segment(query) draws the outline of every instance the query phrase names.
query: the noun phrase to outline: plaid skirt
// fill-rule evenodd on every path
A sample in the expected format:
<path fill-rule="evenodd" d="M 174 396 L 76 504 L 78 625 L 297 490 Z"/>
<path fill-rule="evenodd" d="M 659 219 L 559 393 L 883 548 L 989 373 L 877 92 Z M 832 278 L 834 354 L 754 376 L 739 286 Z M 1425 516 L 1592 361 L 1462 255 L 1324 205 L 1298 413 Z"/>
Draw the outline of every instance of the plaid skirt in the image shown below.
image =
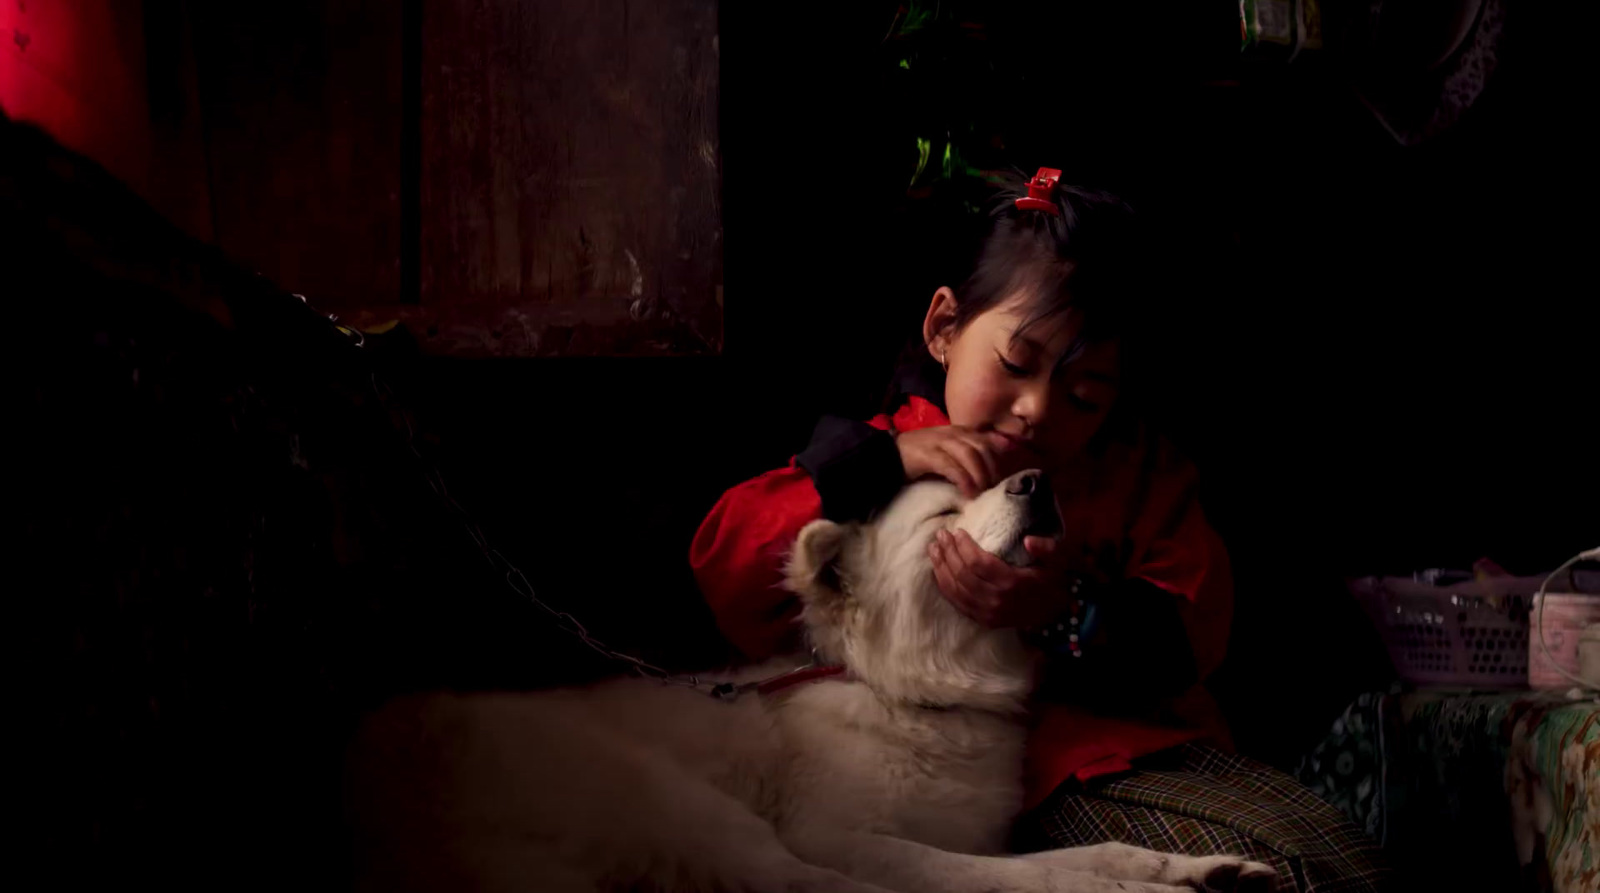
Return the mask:
<path fill-rule="evenodd" d="M 1309 893 L 1365 893 L 1388 889 L 1393 876 L 1376 843 L 1338 811 L 1288 775 L 1249 759 L 1191 743 L 1141 761 L 1136 771 L 1082 783 L 1069 781 L 1017 823 L 1014 848 L 1022 852 L 1116 841 L 1159 851 L 1195 855 L 1238 853 L 1278 868 L 1281 889 Z"/>

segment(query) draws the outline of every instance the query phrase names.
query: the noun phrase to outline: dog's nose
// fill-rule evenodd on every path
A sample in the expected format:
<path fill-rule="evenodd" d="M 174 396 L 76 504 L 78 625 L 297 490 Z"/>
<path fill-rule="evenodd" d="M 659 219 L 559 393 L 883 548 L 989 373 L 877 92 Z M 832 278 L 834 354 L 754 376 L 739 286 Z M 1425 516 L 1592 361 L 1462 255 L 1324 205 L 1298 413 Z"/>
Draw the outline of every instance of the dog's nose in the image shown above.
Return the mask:
<path fill-rule="evenodd" d="M 1006 480 L 1005 486 L 1008 497 L 1023 501 L 1027 519 L 1026 534 L 1039 536 L 1058 536 L 1062 529 L 1062 522 L 1057 510 L 1054 494 L 1048 476 L 1041 470 L 1034 469 L 1019 473 Z"/>
<path fill-rule="evenodd" d="M 1032 469 L 1014 475 L 1006 481 L 1005 488 L 1007 494 L 1014 496 L 1027 497 L 1040 492 L 1048 492 L 1048 478 L 1042 470 Z"/>

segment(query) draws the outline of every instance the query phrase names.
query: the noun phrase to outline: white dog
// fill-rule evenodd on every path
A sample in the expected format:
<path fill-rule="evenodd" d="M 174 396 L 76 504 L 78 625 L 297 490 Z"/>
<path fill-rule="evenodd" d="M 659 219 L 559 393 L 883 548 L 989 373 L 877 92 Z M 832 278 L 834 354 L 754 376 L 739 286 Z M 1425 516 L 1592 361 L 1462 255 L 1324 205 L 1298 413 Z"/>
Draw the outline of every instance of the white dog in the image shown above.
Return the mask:
<path fill-rule="evenodd" d="M 360 888 L 370 890 L 596 891 L 968 891 L 1177 892 L 1192 889 L 1270 888 L 1272 868 L 1231 856 L 1188 857 L 1110 843 L 1015 857 L 1001 855 L 1009 826 L 1021 808 L 1025 702 L 1032 686 L 1033 664 L 1014 631 L 986 629 L 956 612 L 937 590 L 925 548 L 936 529 L 963 528 L 985 549 L 1014 561 L 1025 560 L 1021 536 L 1054 522 L 1055 512 L 1040 472 L 1023 472 L 969 502 L 942 481 L 912 484 L 870 524 L 811 523 L 801 532 L 788 569 L 788 586 L 801 596 L 805 627 L 820 659 L 846 669 L 838 675 L 722 702 L 690 689 L 642 679 L 620 679 L 584 689 L 501 695 L 428 695 L 392 701 L 366 721 L 351 751 L 348 796 Z M 740 673 L 736 681 L 763 679 L 795 665 L 793 660 Z"/>

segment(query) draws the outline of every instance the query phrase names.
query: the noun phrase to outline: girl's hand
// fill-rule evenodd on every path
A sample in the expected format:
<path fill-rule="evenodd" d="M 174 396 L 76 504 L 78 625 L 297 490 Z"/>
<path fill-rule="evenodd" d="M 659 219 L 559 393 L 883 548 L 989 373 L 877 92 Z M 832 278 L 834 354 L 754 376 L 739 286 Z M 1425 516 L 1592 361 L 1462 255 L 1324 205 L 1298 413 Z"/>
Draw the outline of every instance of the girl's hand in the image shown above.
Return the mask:
<path fill-rule="evenodd" d="M 1008 451 L 999 436 L 982 434 L 969 428 L 948 425 L 920 429 L 899 434 L 895 439 L 908 482 L 929 476 L 941 477 L 956 485 L 967 498 L 974 498 L 1001 480 Z"/>
<path fill-rule="evenodd" d="M 1066 583 L 1067 569 L 1059 554 L 1060 540 L 1029 535 L 1023 544 L 1036 563 L 1028 567 L 1017 568 L 979 547 L 967 532 L 940 530 L 928 547 L 936 580 L 943 595 L 961 612 L 979 623 L 992 628 L 1026 628 L 1043 624 L 1060 616 L 1071 605 Z"/>

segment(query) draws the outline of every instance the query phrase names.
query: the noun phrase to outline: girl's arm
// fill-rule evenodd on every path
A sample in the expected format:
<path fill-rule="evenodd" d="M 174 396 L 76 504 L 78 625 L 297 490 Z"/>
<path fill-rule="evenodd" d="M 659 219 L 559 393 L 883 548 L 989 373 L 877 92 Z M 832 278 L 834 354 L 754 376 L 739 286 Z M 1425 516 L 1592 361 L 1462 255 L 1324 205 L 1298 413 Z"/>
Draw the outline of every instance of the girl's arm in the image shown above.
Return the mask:
<path fill-rule="evenodd" d="M 880 416 L 867 423 L 827 416 L 818 424 L 811 443 L 788 467 L 771 471 L 731 488 L 721 497 L 701 525 L 692 542 L 689 559 L 699 586 L 723 633 L 748 659 L 759 660 L 794 644 L 799 604 L 795 595 L 782 587 L 783 567 L 801 527 L 820 517 L 841 521 L 860 520 L 888 502 L 903 485 L 905 473 L 889 429 L 889 417 Z"/>

